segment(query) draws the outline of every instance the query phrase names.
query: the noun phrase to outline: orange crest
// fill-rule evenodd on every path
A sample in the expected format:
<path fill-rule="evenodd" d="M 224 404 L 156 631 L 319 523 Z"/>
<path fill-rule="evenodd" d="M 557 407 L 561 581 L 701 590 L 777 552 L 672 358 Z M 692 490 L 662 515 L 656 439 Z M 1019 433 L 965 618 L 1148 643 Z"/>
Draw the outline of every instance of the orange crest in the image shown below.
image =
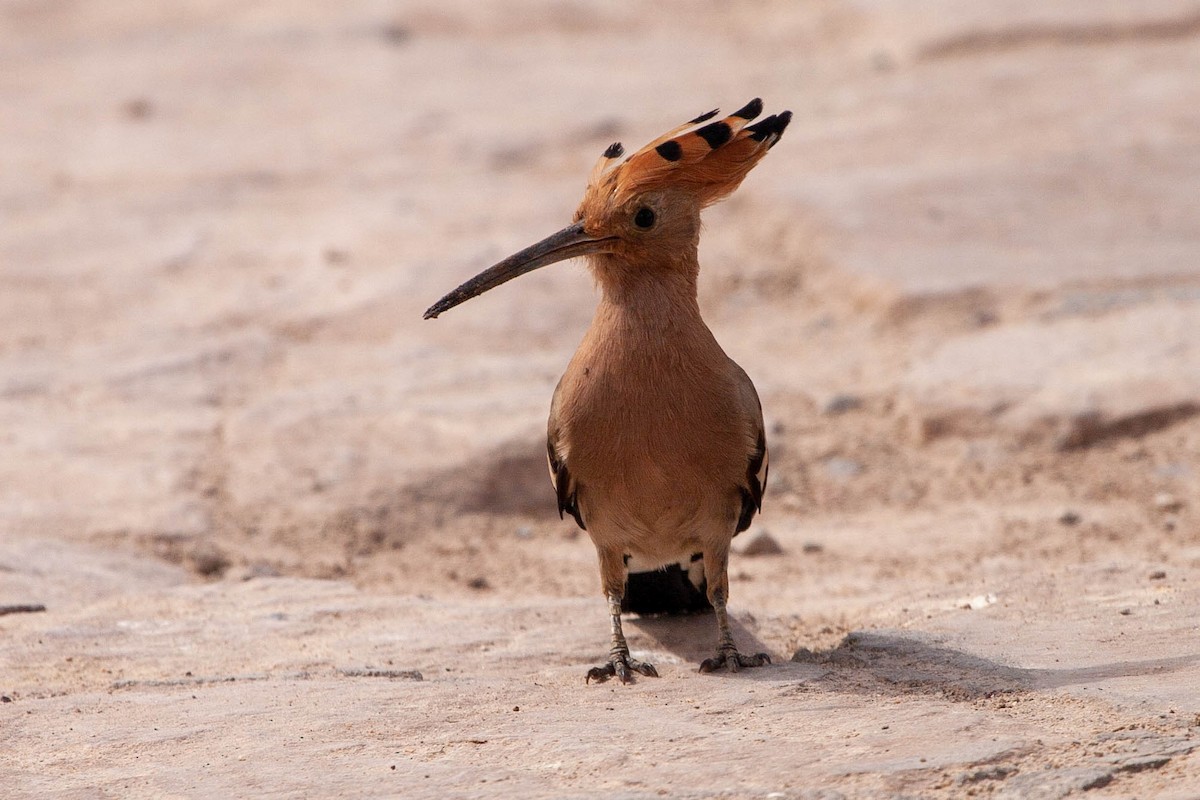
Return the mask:
<path fill-rule="evenodd" d="M 756 98 L 739 110 L 719 121 L 701 125 L 719 113 L 714 110 L 693 119 L 659 137 L 616 166 L 612 163 L 624 153 L 621 143 L 615 143 L 606 150 L 590 176 L 588 194 L 597 193 L 615 207 L 647 191 L 677 187 L 694 193 L 701 207 L 717 202 L 735 190 L 747 174 L 781 137 L 792 116 L 790 110 L 769 116 L 754 124 L 748 124 L 762 113 L 762 101 Z"/>

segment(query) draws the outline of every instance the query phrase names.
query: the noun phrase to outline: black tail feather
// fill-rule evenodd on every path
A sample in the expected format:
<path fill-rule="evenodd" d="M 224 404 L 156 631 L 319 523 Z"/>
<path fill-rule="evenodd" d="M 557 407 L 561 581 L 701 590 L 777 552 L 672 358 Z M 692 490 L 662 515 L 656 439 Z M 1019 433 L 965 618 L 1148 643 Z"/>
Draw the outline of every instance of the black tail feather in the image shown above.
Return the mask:
<path fill-rule="evenodd" d="M 664 568 L 651 571 L 629 573 L 621 612 L 645 615 L 660 614 L 689 614 L 707 611 L 713 609 L 707 598 L 707 586 L 701 574 L 698 585 L 689 577 L 689 573 L 679 564 L 672 564 Z"/>

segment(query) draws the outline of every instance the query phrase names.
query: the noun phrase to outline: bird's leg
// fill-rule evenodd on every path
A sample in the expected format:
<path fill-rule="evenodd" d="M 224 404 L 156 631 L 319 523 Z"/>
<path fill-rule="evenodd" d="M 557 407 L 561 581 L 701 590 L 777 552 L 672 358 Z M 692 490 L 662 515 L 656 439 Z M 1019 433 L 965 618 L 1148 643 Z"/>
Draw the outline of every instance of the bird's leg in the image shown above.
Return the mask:
<path fill-rule="evenodd" d="M 626 577 L 626 570 L 622 554 L 618 552 L 600 551 L 600 567 L 611 620 L 611 646 L 607 664 L 589 669 L 585 683 L 594 680 L 602 683 L 615 675 L 623 684 L 632 683 L 632 672 L 651 677 L 659 677 L 652 664 L 633 660 L 623 633 L 620 615 Z"/>
<path fill-rule="evenodd" d="M 708 587 L 708 597 L 714 609 L 717 618 L 719 635 L 716 656 L 703 661 L 698 670 L 703 673 L 712 672 L 726 666 L 733 673 L 744 667 L 756 667 L 771 663 L 768 654 L 761 653 L 750 656 L 742 655 L 738 650 L 734 641 L 726 607 L 728 592 L 728 547 L 718 552 L 705 551 L 704 556 L 705 575 Z"/>

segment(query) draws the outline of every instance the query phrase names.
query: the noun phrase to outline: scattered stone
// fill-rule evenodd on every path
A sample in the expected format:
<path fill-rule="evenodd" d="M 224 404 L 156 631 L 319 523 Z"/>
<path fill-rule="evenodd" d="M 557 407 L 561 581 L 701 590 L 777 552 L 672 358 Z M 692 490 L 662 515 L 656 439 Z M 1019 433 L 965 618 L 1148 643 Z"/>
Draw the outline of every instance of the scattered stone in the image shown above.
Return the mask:
<path fill-rule="evenodd" d="M 1006 781 L 993 796 L 997 798 L 1020 798 L 1024 800 L 1031 798 L 1061 798 L 1076 792 L 1081 792 L 1101 788 L 1111 783 L 1114 777 L 1112 772 L 1105 769 L 1076 767 L 1074 768 L 1050 769 L 1019 774 Z"/>
<path fill-rule="evenodd" d="M 1200 414 L 1200 404 L 1190 401 L 1177 404 L 1145 408 L 1126 415 L 1107 416 L 1095 411 L 1082 412 L 1071 417 L 1056 443 L 1057 448 L 1064 451 L 1084 449 L 1099 443 L 1115 439 L 1138 438 L 1173 425 Z"/>
<path fill-rule="evenodd" d="M 276 577 L 283 575 L 277 567 L 269 563 L 262 561 L 257 561 L 248 566 L 248 571 L 251 576 L 259 578 Z"/>
<path fill-rule="evenodd" d="M 851 394 L 840 393 L 832 396 L 825 402 L 822 408 L 822 413 L 826 415 L 838 415 L 850 411 L 862 409 L 863 401 L 861 397 Z"/>
<path fill-rule="evenodd" d="M 960 786 L 972 783 L 976 783 L 988 780 L 995 780 L 999 781 L 1004 779 L 1016 772 L 1016 767 L 1001 765 L 997 765 L 990 768 L 976 770 L 972 772 L 961 773 L 956 779 L 955 783 Z"/>
<path fill-rule="evenodd" d="M 47 611 L 45 604 L 16 604 L 14 605 L 0 605 L 0 616 L 9 614 L 28 613 L 39 613 Z"/>
<path fill-rule="evenodd" d="M 870 659 L 866 656 L 840 646 L 830 653 L 827 660 L 831 663 L 837 666 L 846 666 L 857 667 L 866 665 L 870 663 Z"/>
<path fill-rule="evenodd" d="M 1173 516 L 1169 516 L 1163 519 L 1162 526 L 1164 531 L 1168 532 L 1172 532 L 1178 527 L 1178 518 Z"/>
<path fill-rule="evenodd" d="M 142 97 L 129 100 L 123 105 L 123 112 L 127 118 L 140 121 L 147 119 L 153 115 L 155 109 L 153 103 L 149 99 Z"/>
<path fill-rule="evenodd" d="M 478 576 L 467 581 L 467 587 L 476 590 L 486 590 L 491 588 L 487 578 L 483 576 Z"/>
<path fill-rule="evenodd" d="M 349 259 L 349 252 L 343 249 L 334 247 L 328 247 L 323 252 L 323 258 L 326 264 L 333 265 L 338 265 L 345 264 Z"/>
<path fill-rule="evenodd" d="M 265 673 L 256 673 L 236 675 L 194 676 L 189 671 L 184 678 L 164 679 L 124 679 L 113 682 L 109 686 L 114 690 L 136 688 L 153 688 L 207 685 L 253 681 L 265 681 L 269 676 Z"/>
<path fill-rule="evenodd" d="M 988 309 L 981 309 L 973 312 L 971 316 L 971 321 L 978 327 L 986 327 L 994 324 L 999 320 L 999 316 L 994 310 Z"/>
<path fill-rule="evenodd" d="M 1105 787 L 1113 780 L 1113 775 L 1109 773 L 1097 770 L 1098 771 L 1089 771 L 1091 774 L 1082 778 L 1078 787 L 1084 791 Z"/>
<path fill-rule="evenodd" d="M 799 647 L 793 654 L 790 660 L 796 663 L 821 663 L 825 660 L 812 650 L 805 647 Z M 1198 715 L 1198 724 L 1200 724 L 1200 715 Z"/>
<path fill-rule="evenodd" d="M 805 541 L 802 547 L 802 552 L 806 554 L 817 554 L 824 551 L 824 546 L 820 542 L 812 541 Z"/>
<path fill-rule="evenodd" d="M 207 577 L 220 577 L 231 565 L 231 559 L 212 542 L 199 542 L 188 555 L 188 560 L 193 571 L 200 575 Z"/>
<path fill-rule="evenodd" d="M 0 695 L 0 703 L 9 703 L 13 702 L 11 697 L 7 695 Z"/>
<path fill-rule="evenodd" d="M 396 46 L 406 44 L 413 34 L 410 29 L 398 23 L 392 22 L 387 23 L 380 27 L 379 31 L 384 41 L 390 45 Z"/>
<path fill-rule="evenodd" d="M 782 554 L 784 550 L 775 538 L 766 530 L 760 530 L 749 539 L 741 551 L 744 556 L 769 556 Z"/>
<path fill-rule="evenodd" d="M 997 602 L 997 598 L 994 594 L 978 595 L 960 602 L 959 607 L 966 610 L 979 610 L 987 607 Z"/>
<path fill-rule="evenodd" d="M 1154 500 L 1154 504 L 1157 509 L 1161 511 L 1171 513 L 1180 511 L 1183 506 L 1182 502 L 1172 494 L 1166 492 L 1162 492 L 1155 495 Z"/>
<path fill-rule="evenodd" d="M 1073 526 L 1078 524 L 1082 519 L 1081 515 L 1075 511 L 1070 509 L 1064 509 L 1058 517 L 1058 522 L 1066 526 Z"/>
<path fill-rule="evenodd" d="M 1118 771 L 1134 773 L 1149 770 L 1161 768 L 1171 761 L 1170 756 L 1145 756 L 1122 761 L 1117 767 Z"/>
<path fill-rule="evenodd" d="M 1119 613 L 1124 616 L 1130 616 L 1133 612 L 1131 608 L 1122 608 Z"/>
<path fill-rule="evenodd" d="M 1151 572 L 1149 576 L 1149 580 L 1164 580 L 1167 576 L 1165 570 L 1156 570 Z"/>
<path fill-rule="evenodd" d="M 863 465 L 859 462 L 855 460 L 838 456 L 832 456 L 824 460 L 825 471 L 829 477 L 840 480 L 844 480 L 852 478 L 862 473 L 864 469 Z"/>
<path fill-rule="evenodd" d="M 347 677 L 362 677 L 377 678 L 400 679 L 416 681 L 423 681 L 423 675 L 420 671 L 412 670 L 381 669 L 369 667 L 363 668 L 349 668 L 339 669 L 340 674 Z"/>

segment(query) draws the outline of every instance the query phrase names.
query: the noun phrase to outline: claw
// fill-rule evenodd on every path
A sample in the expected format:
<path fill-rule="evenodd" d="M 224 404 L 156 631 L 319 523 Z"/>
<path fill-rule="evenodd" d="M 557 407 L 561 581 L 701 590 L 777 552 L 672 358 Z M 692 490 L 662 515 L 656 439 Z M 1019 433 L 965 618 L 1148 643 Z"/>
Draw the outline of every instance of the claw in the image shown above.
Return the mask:
<path fill-rule="evenodd" d="M 613 677 L 617 677 L 622 684 L 629 684 L 634 682 L 630 671 L 649 677 L 659 677 L 655 667 L 651 664 L 630 659 L 626 656 L 614 656 L 608 663 L 601 666 L 591 668 L 586 675 L 585 683 L 589 683 L 593 680 L 602 683 Z"/>
<path fill-rule="evenodd" d="M 714 657 L 706 659 L 700 664 L 699 673 L 711 673 L 725 666 L 732 673 L 738 672 L 743 668 L 757 667 L 770 664 L 771 660 L 768 654 L 762 653 L 748 656 L 740 654 L 737 650 L 722 650 Z"/>

